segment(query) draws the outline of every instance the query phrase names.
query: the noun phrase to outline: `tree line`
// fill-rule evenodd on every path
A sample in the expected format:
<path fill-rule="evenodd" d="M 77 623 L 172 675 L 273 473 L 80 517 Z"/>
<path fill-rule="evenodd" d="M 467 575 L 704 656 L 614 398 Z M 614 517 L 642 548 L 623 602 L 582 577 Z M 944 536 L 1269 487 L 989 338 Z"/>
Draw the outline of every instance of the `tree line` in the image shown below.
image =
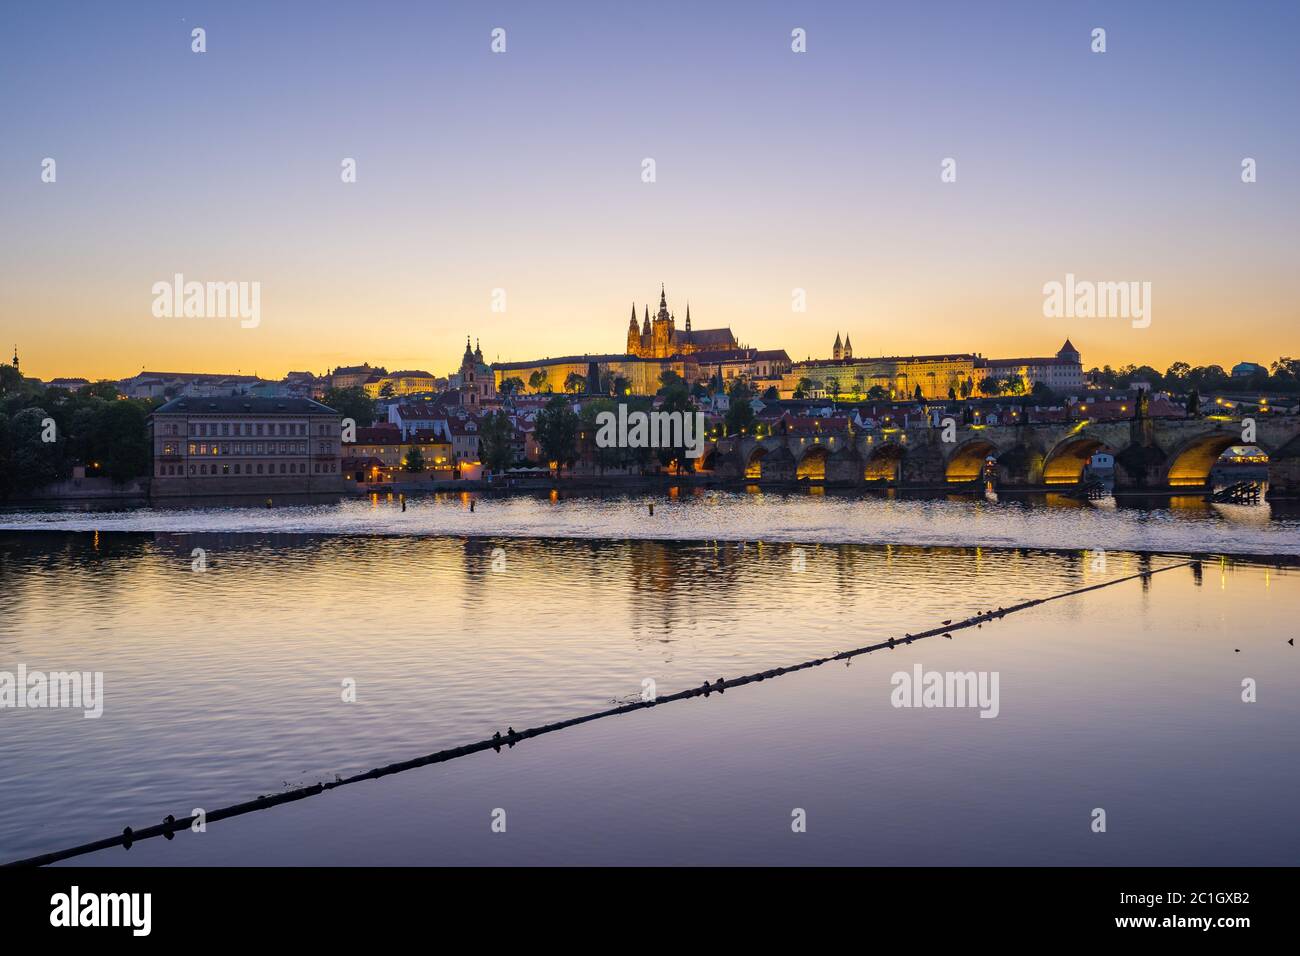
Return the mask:
<path fill-rule="evenodd" d="M 21 376 L 13 366 L 0 364 L 0 497 L 21 495 L 71 476 L 74 465 L 83 464 L 87 477 L 108 477 L 120 482 L 149 475 L 153 466 L 147 419 L 159 401 L 126 399 L 112 382 L 96 382 L 75 392 L 55 387 L 47 387 Z"/>

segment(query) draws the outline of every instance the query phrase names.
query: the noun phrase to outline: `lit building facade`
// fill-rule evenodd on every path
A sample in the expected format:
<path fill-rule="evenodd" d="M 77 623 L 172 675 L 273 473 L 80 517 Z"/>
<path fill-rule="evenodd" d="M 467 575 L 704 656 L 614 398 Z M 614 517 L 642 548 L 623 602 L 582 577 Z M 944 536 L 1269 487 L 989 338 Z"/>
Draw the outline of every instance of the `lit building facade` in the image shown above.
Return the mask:
<path fill-rule="evenodd" d="M 980 382 L 987 378 L 1020 378 L 1027 393 L 1035 382 L 1041 382 L 1056 392 L 1067 395 L 1082 391 L 1085 386 L 1080 353 L 1068 339 L 1054 357 L 991 359 L 976 353 L 958 353 L 939 355 L 877 357 L 854 357 L 848 336 L 842 341 L 837 333 L 833 351 L 836 358 L 796 362 L 782 378 L 780 393 L 783 398 L 792 397 L 802 381 L 812 384 L 803 390 L 812 397 L 836 396 L 848 400 L 867 397 L 873 386 L 879 386 L 888 398 L 912 399 L 918 387 L 925 400 L 946 400 L 952 392 L 961 397 L 977 393 Z"/>
<path fill-rule="evenodd" d="M 200 398 L 177 398 L 156 409 L 150 419 L 154 461 L 151 497 L 338 493 L 342 490 L 341 461 L 341 414 L 311 399 L 234 397 Z"/>

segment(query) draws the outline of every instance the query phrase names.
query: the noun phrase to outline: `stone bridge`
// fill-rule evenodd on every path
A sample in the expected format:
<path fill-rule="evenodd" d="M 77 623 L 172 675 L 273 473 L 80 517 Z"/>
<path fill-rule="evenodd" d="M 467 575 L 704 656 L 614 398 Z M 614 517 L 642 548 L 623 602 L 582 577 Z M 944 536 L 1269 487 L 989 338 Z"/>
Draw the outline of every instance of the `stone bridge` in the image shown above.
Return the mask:
<path fill-rule="evenodd" d="M 1001 487 L 1033 488 L 1076 485 L 1090 456 L 1101 451 L 1116 456 L 1116 487 L 1157 490 L 1206 488 L 1211 470 L 1221 453 L 1232 445 L 1254 444 L 1269 454 L 1270 493 L 1300 494 L 1300 416 L 1271 414 L 1254 418 L 1255 440 L 1243 441 L 1244 422 L 1220 418 L 1158 419 L 956 426 L 955 434 L 924 422 L 907 427 L 834 434 L 723 438 L 708 444 L 696 468 L 720 477 L 768 482 L 790 482 L 802 479 L 842 486 L 872 485 L 935 488 L 979 482 L 988 457 L 995 458 L 998 482 Z"/>

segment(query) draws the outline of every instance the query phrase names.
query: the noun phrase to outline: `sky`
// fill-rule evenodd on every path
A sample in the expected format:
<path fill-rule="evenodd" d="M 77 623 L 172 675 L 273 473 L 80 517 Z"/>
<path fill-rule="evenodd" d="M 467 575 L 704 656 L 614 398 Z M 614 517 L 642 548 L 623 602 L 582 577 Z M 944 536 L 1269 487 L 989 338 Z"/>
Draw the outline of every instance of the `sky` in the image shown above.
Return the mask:
<path fill-rule="evenodd" d="M 656 307 L 662 282 L 680 326 L 689 300 L 694 328 L 729 326 L 744 345 L 786 349 L 793 358 L 828 357 L 836 333 L 849 333 L 858 356 L 971 352 L 1003 357 L 1053 354 L 1068 335 L 1091 365 L 1264 362 L 1299 353 L 1300 273 L 1294 261 L 1300 213 L 1299 3 L 1087 2 L 534 3 L 46 2 L 0 6 L 0 346 L 18 345 L 27 375 L 119 378 L 147 369 L 278 375 L 363 363 L 448 373 L 473 335 L 490 361 L 624 351 L 630 305 Z M 1043 286 L 1069 274 L 1085 280 L 1151 282 L 1150 320 L 1045 317 Z M 154 316 L 154 284 L 180 273 L 189 281 L 260 283 L 259 321 Z M 1257 182 L 1242 183 L 1243 158 L 1256 160 Z M 206 30 L 206 53 L 191 51 L 193 28 Z M 806 30 L 806 53 L 791 51 L 793 29 Z M 491 51 L 493 29 L 505 29 L 505 53 Z M 1092 52 L 1094 28 L 1106 30 L 1106 52 Z M 356 160 L 356 182 L 341 181 L 346 158 Z M 55 182 L 42 182 L 44 159 L 55 159 Z M 955 159 L 956 181 L 940 179 L 946 158 Z M 642 181 L 645 158 L 654 159 L 654 182 Z"/>

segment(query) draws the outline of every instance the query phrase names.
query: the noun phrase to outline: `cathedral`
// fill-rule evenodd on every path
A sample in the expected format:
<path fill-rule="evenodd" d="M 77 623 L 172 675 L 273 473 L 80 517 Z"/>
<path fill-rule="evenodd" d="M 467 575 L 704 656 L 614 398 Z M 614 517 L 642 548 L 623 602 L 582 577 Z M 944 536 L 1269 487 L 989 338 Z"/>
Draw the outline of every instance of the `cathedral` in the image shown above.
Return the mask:
<path fill-rule="evenodd" d="M 638 358 L 667 358 L 703 352 L 713 352 L 738 348 L 738 344 L 729 328 L 693 330 L 688 303 L 684 327 L 680 332 L 675 325 L 675 315 L 669 311 L 666 301 L 666 294 L 661 284 L 661 298 L 657 314 L 652 318 L 646 305 L 643 323 L 639 327 L 634 303 L 627 334 L 627 354 Z"/>

